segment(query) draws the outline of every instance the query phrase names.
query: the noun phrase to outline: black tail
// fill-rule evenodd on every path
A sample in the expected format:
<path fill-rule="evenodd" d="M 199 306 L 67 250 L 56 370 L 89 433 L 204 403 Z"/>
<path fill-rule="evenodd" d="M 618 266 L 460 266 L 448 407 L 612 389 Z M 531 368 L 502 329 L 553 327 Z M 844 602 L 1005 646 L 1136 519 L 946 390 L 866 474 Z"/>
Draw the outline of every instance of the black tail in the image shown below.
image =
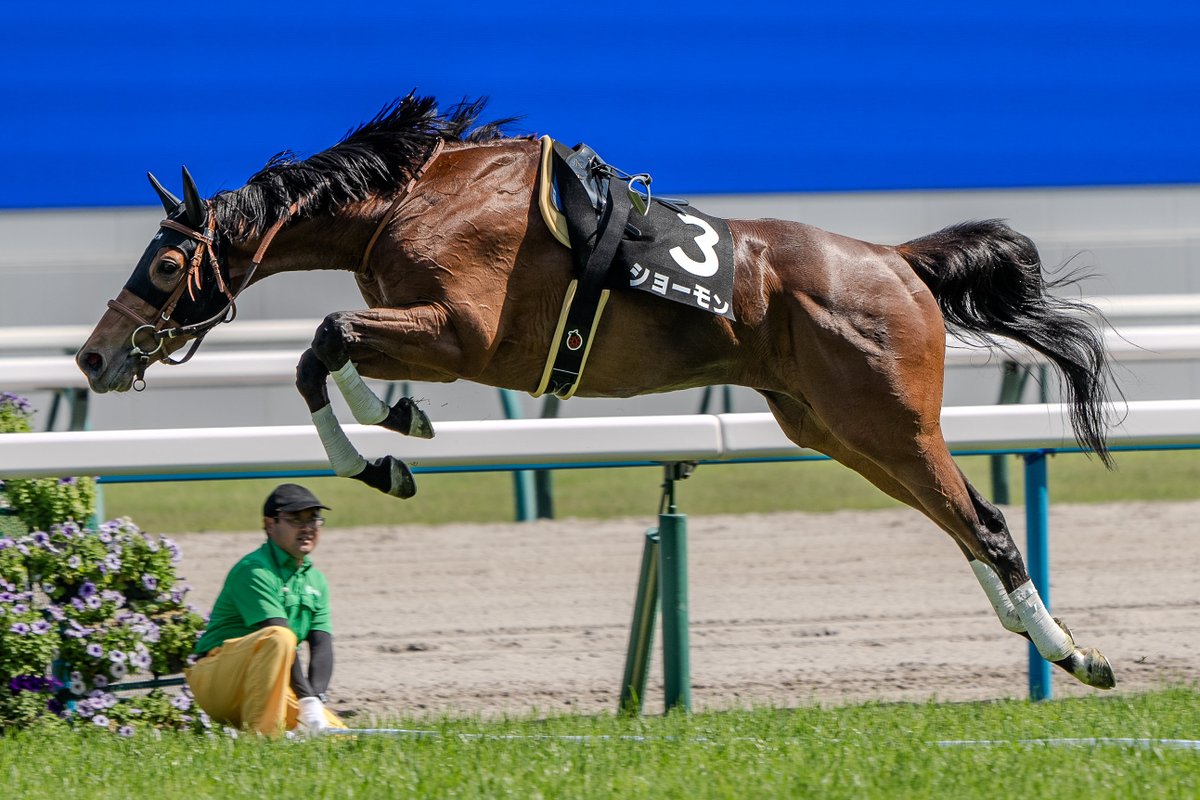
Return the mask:
<path fill-rule="evenodd" d="M 900 245 L 897 249 L 936 296 L 948 328 L 985 339 L 995 334 L 1015 340 L 1045 355 L 1061 372 L 1077 440 L 1097 453 L 1106 465 L 1112 465 L 1106 442 L 1105 404 L 1109 375 L 1106 352 L 1100 335 L 1085 318 L 1084 311 L 1096 312 L 1090 305 L 1048 294 L 1048 290 L 1070 285 L 1078 279 L 1072 275 L 1046 282 L 1037 249 L 1032 241 L 999 220 L 965 222 Z"/>

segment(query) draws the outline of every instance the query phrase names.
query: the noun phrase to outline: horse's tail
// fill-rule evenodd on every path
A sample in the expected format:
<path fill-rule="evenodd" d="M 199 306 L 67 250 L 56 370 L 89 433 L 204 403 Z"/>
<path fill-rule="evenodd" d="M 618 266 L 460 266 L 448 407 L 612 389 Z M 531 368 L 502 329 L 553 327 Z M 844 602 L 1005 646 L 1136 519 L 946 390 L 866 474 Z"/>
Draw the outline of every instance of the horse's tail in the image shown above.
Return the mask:
<path fill-rule="evenodd" d="M 1107 447 L 1105 413 L 1109 368 L 1102 338 L 1085 317 L 1085 312 L 1099 313 L 1088 304 L 1051 295 L 1048 290 L 1073 284 L 1079 279 L 1073 273 L 1047 283 L 1036 247 L 1031 240 L 997 219 L 962 223 L 896 247 L 933 293 L 949 328 L 986 341 L 996 335 L 1015 340 L 1045 355 L 1061 372 L 1076 438 L 1099 455 L 1105 465 L 1113 466 Z"/>

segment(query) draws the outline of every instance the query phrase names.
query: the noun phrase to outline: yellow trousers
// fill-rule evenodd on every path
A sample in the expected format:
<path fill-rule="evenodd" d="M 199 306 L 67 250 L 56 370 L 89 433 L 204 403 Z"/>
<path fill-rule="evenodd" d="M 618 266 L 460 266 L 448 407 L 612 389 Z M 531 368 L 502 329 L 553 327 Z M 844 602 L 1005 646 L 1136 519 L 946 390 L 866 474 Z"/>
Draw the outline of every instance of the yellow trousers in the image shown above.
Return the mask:
<path fill-rule="evenodd" d="M 297 641 L 295 634 L 287 627 L 269 626 L 243 637 L 227 640 L 183 672 L 198 704 L 215 722 L 269 735 L 296 728 L 298 715 L 298 699 L 290 685 L 290 673 L 296 655 Z M 327 708 L 325 712 L 330 726 L 340 728 L 348 727 Z"/>

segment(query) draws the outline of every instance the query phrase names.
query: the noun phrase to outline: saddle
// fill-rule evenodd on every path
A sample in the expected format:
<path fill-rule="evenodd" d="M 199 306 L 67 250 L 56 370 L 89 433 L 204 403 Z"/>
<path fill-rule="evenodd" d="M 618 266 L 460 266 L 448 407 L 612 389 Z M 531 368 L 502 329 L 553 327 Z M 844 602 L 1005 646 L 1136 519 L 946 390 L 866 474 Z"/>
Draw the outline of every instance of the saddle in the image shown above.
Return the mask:
<path fill-rule="evenodd" d="M 733 242 L 727 223 L 689 207 L 686 201 L 651 197 L 650 174 L 628 174 L 604 162 L 586 143 L 569 148 L 543 135 L 537 192 L 539 209 L 549 230 L 560 243 L 571 249 L 575 275 L 568 286 L 543 375 L 534 396 L 548 392 L 567 400 L 577 389 L 596 329 L 612 288 L 638 289 L 733 319 L 731 304 L 733 277 Z"/>

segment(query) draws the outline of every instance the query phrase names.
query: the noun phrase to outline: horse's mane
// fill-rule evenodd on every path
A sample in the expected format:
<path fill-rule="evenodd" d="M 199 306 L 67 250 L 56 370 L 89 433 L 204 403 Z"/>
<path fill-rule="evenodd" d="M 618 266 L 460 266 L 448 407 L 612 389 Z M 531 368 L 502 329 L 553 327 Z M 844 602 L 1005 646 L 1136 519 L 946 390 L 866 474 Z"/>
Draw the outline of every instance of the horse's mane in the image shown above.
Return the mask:
<path fill-rule="evenodd" d="M 340 207 L 406 185 L 439 139 L 449 143 L 478 143 L 502 138 L 504 127 L 516 119 L 507 118 L 476 126 L 488 99 L 460 102 L 444 114 L 438 112 L 435 98 L 410 94 L 386 104 L 373 119 L 349 131 L 336 145 L 302 160 L 291 150 L 278 153 L 240 189 L 218 193 L 213 199 L 217 222 L 226 233 L 238 239 L 251 239 L 262 235 L 275 222 L 289 217 L 293 204 L 298 206 L 295 218 L 309 218 L 332 213 Z"/>

